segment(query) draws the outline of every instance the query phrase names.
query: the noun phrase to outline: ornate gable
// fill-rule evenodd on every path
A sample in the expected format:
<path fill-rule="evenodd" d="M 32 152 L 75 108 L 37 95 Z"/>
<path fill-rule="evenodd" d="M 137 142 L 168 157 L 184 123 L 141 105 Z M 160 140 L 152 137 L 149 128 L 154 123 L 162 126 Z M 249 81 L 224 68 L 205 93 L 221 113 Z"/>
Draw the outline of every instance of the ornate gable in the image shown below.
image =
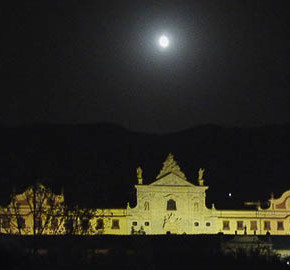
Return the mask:
<path fill-rule="evenodd" d="M 187 181 L 181 178 L 177 175 L 173 173 L 169 173 L 158 180 L 150 184 L 150 185 L 155 186 L 194 186 L 194 185 Z"/>
<path fill-rule="evenodd" d="M 156 180 L 157 180 L 165 176 L 170 173 L 172 173 L 176 175 L 185 180 L 187 180 L 185 175 L 181 170 L 179 166 L 175 160 L 174 159 L 173 155 L 170 152 L 168 156 L 166 159 L 163 163 L 163 167 L 160 172 L 156 178 Z"/>
<path fill-rule="evenodd" d="M 170 153 L 167 157 L 163 164 L 163 166 L 160 172 L 156 178 L 156 179 L 157 180 L 149 185 L 158 186 L 194 186 L 194 185 L 187 181 L 185 174 L 181 171 L 180 167 L 174 159 L 173 155 Z"/>

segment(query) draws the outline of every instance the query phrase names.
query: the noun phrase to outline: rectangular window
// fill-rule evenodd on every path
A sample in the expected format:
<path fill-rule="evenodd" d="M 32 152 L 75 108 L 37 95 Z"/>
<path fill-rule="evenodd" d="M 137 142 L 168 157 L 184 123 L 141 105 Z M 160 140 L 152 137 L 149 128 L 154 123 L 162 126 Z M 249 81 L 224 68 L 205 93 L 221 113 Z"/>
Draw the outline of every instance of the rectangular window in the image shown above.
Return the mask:
<path fill-rule="evenodd" d="M 284 230 L 284 226 L 283 221 L 278 221 L 277 224 L 277 230 Z"/>
<path fill-rule="evenodd" d="M 90 227 L 90 220 L 86 217 L 85 217 L 81 219 L 81 227 L 83 231 L 83 232 L 87 232 Z"/>
<path fill-rule="evenodd" d="M 257 229 L 257 221 L 251 221 L 250 224 L 250 230 L 256 231 Z"/>
<path fill-rule="evenodd" d="M 223 221 L 223 230 L 230 230 L 230 222 L 228 221 Z"/>
<path fill-rule="evenodd" d="M 149 226 L 151 224 L 148 222 L 149 221 L 145 222 L 145 226 Z"/>
<path fill-rule="evenodd" d="M 74 226 L 74 222 L 72 217 L 68 216 L 67 219 L 64 224 L 67 234 L 68 232 L 69 234 L 73 232 Z"/>
<path fill-rule="evenodd" d="M 119 224 L 119 220 L 117 219 L 113 219 L 112 222 L 112 229 L 119 229 L 120 228 Z"/>
<path fill-rule="evenodd" d="M 17 217 L 17 225 L 19 229 L 24 229 L 25 227 L 25 219 L 22 217 Z"/>
<path fill-rule="evenodd" d="M 132 224 L 133 226 L 137 226 L 138 225 L 137 221 L 133 221 Z"/>
<path fill-rule="evenodd" d="M 8 216 L 3 216 L 2 221 L 2 225 L 3 229 L 9 229 L 10 227 L 10 217 Z"/>
<path fill-rule="evenodd" d="M 243 222 L 244 221 L 237 221 L 237 230 L 243 230 L 244 229 Z"/>
<path fill-rule="evenodd" d="M 97 224 L 96 228 L 97 230 L 104 229 L 104 223 L 103 219 L 97 219 Z"/>
<path fill-rule="evenodd" d="M 264 230 L 271 230 L 270 221 L 264 221 Z"/>

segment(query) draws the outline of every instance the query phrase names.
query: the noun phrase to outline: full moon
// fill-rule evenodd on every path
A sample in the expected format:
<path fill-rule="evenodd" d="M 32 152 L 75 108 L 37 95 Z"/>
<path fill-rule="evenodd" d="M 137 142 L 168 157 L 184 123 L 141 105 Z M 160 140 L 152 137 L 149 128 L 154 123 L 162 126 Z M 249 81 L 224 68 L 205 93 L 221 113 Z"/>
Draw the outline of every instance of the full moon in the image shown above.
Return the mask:
<path fill-rule="evenodd" d="M 169 41 L 167 37 L 163 35 L 159 38 L 159 45 L 163 48 L 167 48 L 169 44 Z"/>

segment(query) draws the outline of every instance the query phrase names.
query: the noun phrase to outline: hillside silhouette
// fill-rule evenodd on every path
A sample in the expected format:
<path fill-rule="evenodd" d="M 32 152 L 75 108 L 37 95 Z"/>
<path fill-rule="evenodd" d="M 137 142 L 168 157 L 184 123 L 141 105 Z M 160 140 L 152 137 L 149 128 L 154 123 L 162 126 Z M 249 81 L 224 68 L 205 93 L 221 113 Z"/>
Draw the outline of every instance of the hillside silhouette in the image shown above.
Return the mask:
<path fill-rule="evenodd" d="M 153 182 L 169 152 L 173 153 L 175 158 L 190 182 L 197 184 L 197 172 L 200 167 L 205 168 L 205 184 L 211 186 L 207 192 L 207 204 L 215 203 L 216 208 L 240 206 L 242 201 L 260 200 L 264 201 L 270 198 L 271 191 L 278 197 L 284 190 L 289 189 L 290 169 L 290 125 L 278 125 L 250 128 L 226 127 L 211 125 L 198 126 L 179 132 L 168 134 L 148 134 L 131 131 L 117 125 L 106 123 L 99 124 L 66 125 L 58 124 L 38 124 L 16 127 L 0 126 L 1 138 L 0 165 L 1 204 L 7 204 L 13 188 L 16 192 L 21 192 L 29 185 L 40 182 L 52 188 L 55 192 L 59 192 L 64 187 L 67 203 L 93 207 L 125 207 L 128 200 L 134 206 L 136 175 L 136 167 L 140 165 L 143 169 L 144 184 Z M 227 196 L 229 192 L 233 193 L 231 199 Z"/>

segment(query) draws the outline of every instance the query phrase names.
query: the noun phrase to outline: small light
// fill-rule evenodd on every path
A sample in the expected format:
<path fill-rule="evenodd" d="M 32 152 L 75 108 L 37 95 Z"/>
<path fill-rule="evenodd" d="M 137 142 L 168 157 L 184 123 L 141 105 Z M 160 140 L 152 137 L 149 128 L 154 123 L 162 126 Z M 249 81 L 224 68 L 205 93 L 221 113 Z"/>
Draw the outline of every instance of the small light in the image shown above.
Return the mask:
<path fill-rule="evenodd" d="M 233 195 L 230 193 L 227 195 L 230 197 Z"/>
<path fill-rule="evenodd" d="M 285 263 L 288 265 L 290 265 L 290 262 L 288 261 Z"/>

